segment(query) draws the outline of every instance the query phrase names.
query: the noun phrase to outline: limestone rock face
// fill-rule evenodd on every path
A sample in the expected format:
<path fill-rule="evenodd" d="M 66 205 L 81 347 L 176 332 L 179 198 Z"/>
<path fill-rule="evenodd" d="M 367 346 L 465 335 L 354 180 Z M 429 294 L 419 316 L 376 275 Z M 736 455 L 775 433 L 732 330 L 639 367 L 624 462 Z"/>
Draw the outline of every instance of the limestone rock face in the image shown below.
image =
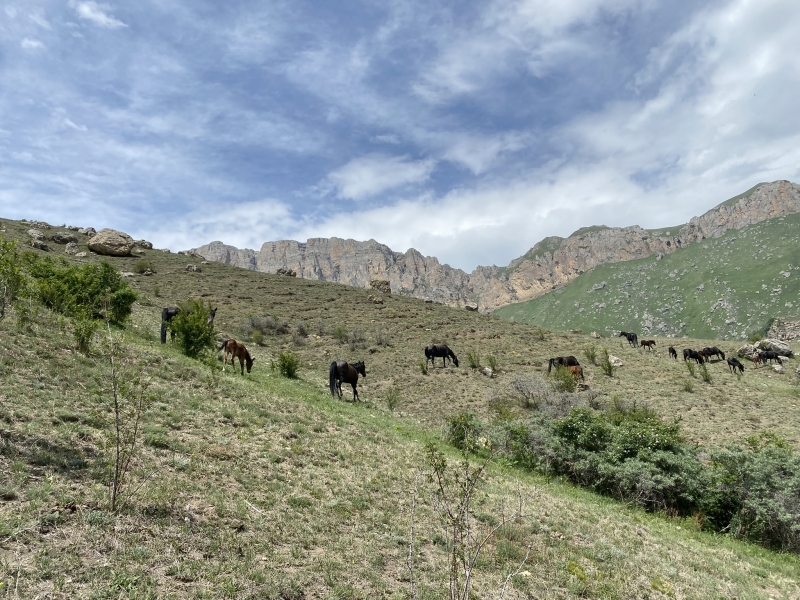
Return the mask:
<path fill-rule="evenodd" d="M 564 285 L 597 265 L 669 254 L 688 244 L 773 217 L 800 212 L 800 186 L 784 180 L 758 186 L 753 192 L 732 205 L 721 204 L 679 229 L 672 231 L 650 232 L 638 226 L 611 228 L 603 226 L 580 229 L 567 238 L 547 237 L 503 269 L 496 266 L 480 266 L 470 273 L 441 264 L 435 257 L 426 257 L 412 247 L 403 254 L 373 240 L 364 242 L 334 238 L 313 238 L 304 243 L 289 240 L 264 243 L 260 250 L 240 249 L 216 241 L 194 250 L 205 259 L 272 274 L 281 269 L 291 269 L 303 278 L 330 281 L 367 288 L 372 280 L 386 280 L 394 292 L 458 307 L 479 306 L 481 312 L 488 312 L 505 305 L 532 299 Z"/>
<path fill-rule="evenodd" d="M 381 292 L 385 294 L 391 294 L 391 289 L 390 282 L 386 280 L 370 280 L 370 288 L 374 289 Z"/>
<path fill-rule="evenodd" d="M 106 228 L 101 230 L 89 239 L 88 244 L 89 249 L 98 254 L 110 256 L 130 256 L 134 245 L 134 241 L 128 234 L 111 229 Z"/>
<path fill-rule="evenodd" d="M 74 256 L 78 254 L 79 250 L 77 243 L 71 242 L 66 244 L 65 251 L 64 249 L 65 254 Z"/>
<path fill-rule="evenodd" d="M 760 346 L 765 350 L 774 352 L 780 356 L 793 357 L 793 352 L 788 343 L 774 339 L 765 339 L 760 342 Z"/>

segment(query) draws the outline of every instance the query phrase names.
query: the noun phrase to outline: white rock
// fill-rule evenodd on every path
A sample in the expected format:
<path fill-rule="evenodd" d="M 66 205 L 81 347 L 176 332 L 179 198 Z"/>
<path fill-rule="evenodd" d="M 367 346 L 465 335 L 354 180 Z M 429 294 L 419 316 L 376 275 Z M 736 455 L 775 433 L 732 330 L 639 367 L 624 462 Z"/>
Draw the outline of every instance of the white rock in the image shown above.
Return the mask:
<path fill-rule="evenodd" d="M 134 240 L 126 233 L 107 228 L 101 230 L 89 239 L 88 244 L 89 249 L 98 254 L 110 256 L 130 256 L 134 245 Z"/>
<path fill-rule="evenodd" d="M 613 355 L 609 355 L 609 360 L 612 365 L 615 366 L 620 367 L 618 366 L 623 366 L 623 361 L 619 358 Z"/>

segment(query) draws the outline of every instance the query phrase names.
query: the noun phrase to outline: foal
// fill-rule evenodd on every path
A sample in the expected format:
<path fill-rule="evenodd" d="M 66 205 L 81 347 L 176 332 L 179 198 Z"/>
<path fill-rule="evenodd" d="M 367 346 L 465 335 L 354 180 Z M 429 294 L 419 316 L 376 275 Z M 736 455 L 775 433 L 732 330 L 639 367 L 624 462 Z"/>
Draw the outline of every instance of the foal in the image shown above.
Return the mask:
<path fill-rule="evenodd" d="M 234 359 L 238 358 L 240 363 L 241 373 L 243 376 L 244 372 L 244 366 L 246 362 L 247 372 L 250 373 L 255 359 L 252 358 L 244 345 L 237 342 L 233 339 L 227 339 L 218 350 L 224 350 L 223 367 L 223 373 L 230 354 L 230 361 L 235 371 Z"/>

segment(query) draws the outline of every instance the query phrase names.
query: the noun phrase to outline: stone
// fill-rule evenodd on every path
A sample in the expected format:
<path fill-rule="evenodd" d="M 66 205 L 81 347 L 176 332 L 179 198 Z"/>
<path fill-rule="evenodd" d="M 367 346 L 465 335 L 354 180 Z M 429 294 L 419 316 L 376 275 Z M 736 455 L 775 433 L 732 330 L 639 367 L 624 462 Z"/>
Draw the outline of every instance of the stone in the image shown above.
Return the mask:
<path fill-rule="evenodd" d="M 387 280 L 380 280 L 374 279 L 370 281 L 370 288 L 374 289 L 381 292 L 385 294 L 391 294 L 392 290 L 391 289 L 390 282 Z"/>
<path fill-rule="evenodd" d="M 132 272 L 122 272 L 119 274 L 123 277 L 130 278 L 128 277 L 133 277 L 136 275 Z"/>
<path fill-rule="evenodd" d="M 69 231 L 74 231 L 78 232 L 81 228 L 77 226 L 71 225 L 67 226 L 66 225 L 66 229 L 71 230 Z"/>
<path fill-rule="evenodd" d="M 44 251 L 50 251 L 49 246 L 45 242 L 40 239 L 32 238 L 30 241 L 30 246 L 37 249 Z"/>
<path fill-rule="evenodd" d="M 485 376 L 492 377 L 494 373 L 492 369 L 488 367 L 484 367 L 481 371 L 481 373 Z"/>
<path fill-rule="evenodd" d="M 368 296 L 368 300 L 374 303 L 375 304 L 384 304 L 384 302 L 383 298 L 378 297 L 371 294 Z"/>
<path fill-rule="evenodd" d="M 755 354 L 758 350 L 757 346 L 753 344 L 747 344 L 737 349 L 737 355 L 742 358 L 746 358 L 752 360 Z"/>
<path fill-rule="evenodd" d="M 761 340 L 759 344 L 762 349 L 774 352 L 780 356 L 793 357 L 793 352 L 788 343 L 779 340 L 767 338 L 769 339 Z"/>
<path fill-rule="evenodd" d="M 31 227 L 38 229 L 42 229 L 44 230 L 52 228 L 50 227 L 52 226 L 47 223 L 42 221 L 34 221 L 30 222 Z"/>
<path fill-rule="evenodd" d="M 466 304 L 464 308 L 469 311 L 473 311 L 474 312 L 478 311 L 478 307 L 477 304 Z"/>
<path fill-rule="evenodd" d="M 74 234 L 68 233 L 56 232 L 51 237 L 52 241 L 58 244 L 62 244 L 77 243 L 78 239 Z"/>
<path fill-rule="evenodd" d="M 134 245 L 134 240 L 126 233 L 111 229 L 106 228 L 101 230 L 89 239 L 88 244 L 88 248 L 95 253 L 107 256 L 130 256 Z"/>
<path fill-rule="evenodd" d="M 147 269 L 141 274 L 144 276 L 150 276 L 154 275 L 154 272 L 152 270 L 148 269 Z"/>
<path fill-rule="evenodd" d="M 79 246 L 74 242 L 70 242 L 66 244 L 64 252 L 68 255 L 74 256 L 79 253 Z"/>
<path fill-rule="evenodd" d="M 164 253 L 171 253 L 171 250 L 167 248 L 166 248 L 159 250 L 162 251 Z"/>
<path fill-rule="evenodd" d="M 778 373 L 782 373 L 783 371 L 784 370 L 782 365 L 773 365 L 772 368 L 774 372 Z"/>
<path fill-rule="evenodd" d="M 139 240 L 135 241 L 135 245 L 146 249 L 152 249 L 154 245 L 150 242 L 142 239 L 143 240 Z"/>
<path fill-rule="evenodd" d="M 143 249 L 139 248 L 134 248 L 132 251 L 133 254 L 138 255 L 140 256 L 145 254 L 145 252 Z"/>
<path fill-rule="evenodd" d="M 81 234 L 91 237 L 95 235 L 97 233 L 95 229 L 91 227 L 86 227 L 88 228 L 83 228 L 78 230 L 78 233 Z"/>
<path fill-rule="evenodd" d="M 616 367 L 619 367 L 624 365 L 623 361 L 619 358 L 613 355 L 609 355 L 609 360 L 612 365 Z"/>
<path fill-rule="evenodd" d="M 78 253 L 74 256 L 77 258 L 84 258 L 88 256 L 87 252 L 83 251 Z"/>
<path fill-rule="evenodd" d="M 597 332 L 594 331 L 590 333 L 590 336 L 593 338 L 598 339 L 601 337 Z"/>
<path fill-rule="evenodd" d="M 201 272 L 201 268 L 198 266 L 193 264 L 189 264 L 186 268 L 186 271 L 193 272 Z"/>
<path fill-rule="evenodd" d="M 289 268 L 279 268 L 276 272 L 276 274 L 294 277 L 298 276 L 297 275 L 297 273 L 293 270 Z"/>
<path fill-rule="evenodd" d="M 35 229 L 31 229 L 27 231 L 27 233 L 32 239 L 41 241 L 45 240 L 45 235 L 40 231 Z"/>

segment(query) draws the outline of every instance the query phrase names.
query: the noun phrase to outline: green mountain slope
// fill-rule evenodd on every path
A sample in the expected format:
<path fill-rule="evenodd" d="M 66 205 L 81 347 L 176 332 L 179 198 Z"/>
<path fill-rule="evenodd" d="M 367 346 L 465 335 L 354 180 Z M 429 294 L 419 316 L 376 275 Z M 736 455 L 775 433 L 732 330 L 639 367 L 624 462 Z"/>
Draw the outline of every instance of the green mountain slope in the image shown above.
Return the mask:
<path fill-rule="evenodd" d="M 680 336 L 725 339 L 742 339 L 754 332 L 766 330 L 774 318 L 797 319 L 800 315 L 800 214 L 772 219 L 737 230 L 732 230 L 722 237 L 693 244 L 670 255 L 598 266 L 564 287 L 537 299 L 501 308 L 492 314 L 508 319 L 561 330 L 578 328 L 608 335 L 620 330 L 638 331 L 643 335 Z"/>

